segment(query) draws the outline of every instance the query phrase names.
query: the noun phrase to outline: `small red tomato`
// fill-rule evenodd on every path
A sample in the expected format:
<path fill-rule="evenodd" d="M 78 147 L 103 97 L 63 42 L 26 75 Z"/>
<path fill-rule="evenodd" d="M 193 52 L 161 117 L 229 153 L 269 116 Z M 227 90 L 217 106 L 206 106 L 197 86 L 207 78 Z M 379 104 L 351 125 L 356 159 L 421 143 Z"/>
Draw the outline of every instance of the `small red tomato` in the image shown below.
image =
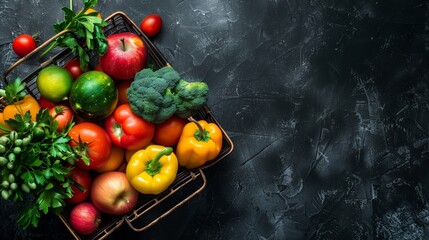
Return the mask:
<path fill-rule="evenodd" d="M 41 96 L 40 95 L 39 101 L 38 101 L 41 108 L 44 109 L 50 109 L 56 106 L 56 104 L 48 100 Z"/>
<path fill-rule="evenodd" d="M 160 31 L 162 26 L 162 20 L 160 16 L 156 14 L 150 14 L 143 19 L 140 25 L 140 29 L 149 37 L 153 37 L 157 35 Z"/>
<path fill-rule="evenodd" d="M 160 145 L 164 146 L 169 147 L 173 146 L 177 144 L 180 138 L 183 129 L 186 124 L 186 121 L 176 116 L 172 116 L 172 117 L 163 122 L 159 124 L 155 125 L 155 133 L 153 138 L 153 142 Z"/>
<path fill-rule="evenodd" d="M 72 180 L 76 183 L 80 185 L 84 188 L 84 192 L 80 190 L 79 187 L 72 185 L 71 187 L 73 196 L 70 198 L 66 198 L 65 201 L 70 204 L 77 204 L 85 201 L 88 197 L 90 193 L 92 183 L 92 179 L 90 174 L 89 171 L 78 168 L 74 168 L 69 172 L 69 176 L 72 176 Z"/>
<path fill-rule="evenodd" d="M 53 117 L 54 120 L 58 121 L 58 127 L 57 131 L 59 132 L 63 130 L 67 123 L 71 122 L 73 119 L 73 115 L 74 115 L 72 110 L 66 106 L 60 105 L 54 107 L 49 110 L 49 114 Z"/>
<path fill-rule="evenodd" d="M 15 53 L 20 57 L 24 57 L 25 56 L 32 51 L 37 47 L 36 41 L 33 38 L 33 37 L 27 34 L 21 34 L 14 39 L 12 43 L 12 48 Z"/>
<path fill-rule="evenodd" d="M 80 62 L 78 58 L 75 58 L 69 61 L 64 65 L 64 69 L 66 69 L 71 74 L 74 79 L 76 79 L 82 74 L 87 71 L 83 71 L 80 66 Z"/>

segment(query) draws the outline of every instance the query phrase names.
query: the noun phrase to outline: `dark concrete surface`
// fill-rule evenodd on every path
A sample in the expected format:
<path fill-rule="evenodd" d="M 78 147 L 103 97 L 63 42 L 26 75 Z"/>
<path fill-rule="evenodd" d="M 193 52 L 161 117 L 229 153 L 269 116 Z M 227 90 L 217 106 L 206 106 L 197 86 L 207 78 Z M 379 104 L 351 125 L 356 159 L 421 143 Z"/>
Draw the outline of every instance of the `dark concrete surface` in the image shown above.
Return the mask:
<path fill-rule="evenodd" d="M 216 165 L 206 170 L 208 184 L 204 191 L 144 233 L 135 233 L 125 224 L 106 239 L 429 239 L 429 87 L 429 7 L 427 1 L 337 1 L 333 0 L 311 1 L 271 0 L 246 1 L 242 0 L 178 0 L 150 1 L 128 0 L 101 0 L 97 7 L 104 17 L 116 11 L 123 11 L 138 24 L 146 14 L 159 13 L 164 21 L 162 33 L 152 40 L 178 71 L 188 78 L 205 81 L 210 87 L 209 105 L 218 120 L 231 137 L 235 145 L 235 151 Z M 0 72 L 19 59 L 11 50 L 11 42 L 17 34 L 41 32 L 41 37 L 44 41 L 53 34 L 52 25 L 63 18 L 60 8 L 68 5 L 68 1 L 38 0 L 2 0 L 0 4 Z M 16 211 L 11 203 L 1 200 L 0 227 L 1 239 L 71 239 L 71 235 L 57 217 L 45 217 L 39 229 L 21 230 L 15 225 Z M 75 8 L 82 6 L 82 2 L 75 1 Z"/>

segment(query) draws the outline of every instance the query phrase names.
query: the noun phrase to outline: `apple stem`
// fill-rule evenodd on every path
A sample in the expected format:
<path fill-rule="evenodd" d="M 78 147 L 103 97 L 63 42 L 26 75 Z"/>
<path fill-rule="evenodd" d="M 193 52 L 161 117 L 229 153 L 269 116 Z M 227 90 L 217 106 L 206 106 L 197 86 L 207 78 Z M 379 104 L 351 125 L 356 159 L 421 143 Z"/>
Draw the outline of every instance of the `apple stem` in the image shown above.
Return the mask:
<path fill-rule="evenodd" d="M 120 40 L 122 44 L 122 50 L 125 51 L 126 51 L 125 40 L 124 38 L 120 38 Z"/>

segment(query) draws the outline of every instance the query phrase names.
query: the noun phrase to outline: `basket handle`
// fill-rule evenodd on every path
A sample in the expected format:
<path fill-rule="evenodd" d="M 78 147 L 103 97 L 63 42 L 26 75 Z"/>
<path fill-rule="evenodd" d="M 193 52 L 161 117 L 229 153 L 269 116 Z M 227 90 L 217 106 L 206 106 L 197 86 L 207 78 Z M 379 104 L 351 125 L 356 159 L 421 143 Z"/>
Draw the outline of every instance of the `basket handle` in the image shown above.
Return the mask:
<path fill-rule="evenodd" d="M 124 216 L 125 221 L 133 231 L 140 232 L 141 232 L 149 228 L 154 225 L 162 219 L 178 208 L 199 193 L 205 188 L 207 181 L 206 182 L 206 177 L 201 169 L 199 169 L 199 172 L 202 179 L 202 184 L 198 189 L 188 196 L 181 201 L 173 207 L 166 211 L 151 222 L 148 224 L 140 228 L 135 227 L 132 223 L 128 216 Z M 195 178 L 199 177 L 195 175 Z"/>
<path fill-rule="evenodd" d="M 59 37 L 67 33 L 72 32 L 72 30 L 68 29 L 66 29 L 62 31 L 53 36 L 40 45 L 32 51 L 9 67 L 4 73 L 2 77 L 3 84 L 7 84 L 6 78 L 9 73 L 15 68 L 30 58 L 39 51 L 47 46 Z M 45 62 L 41 64 L 43 66 L 42 67 L 47 63 Z"/>

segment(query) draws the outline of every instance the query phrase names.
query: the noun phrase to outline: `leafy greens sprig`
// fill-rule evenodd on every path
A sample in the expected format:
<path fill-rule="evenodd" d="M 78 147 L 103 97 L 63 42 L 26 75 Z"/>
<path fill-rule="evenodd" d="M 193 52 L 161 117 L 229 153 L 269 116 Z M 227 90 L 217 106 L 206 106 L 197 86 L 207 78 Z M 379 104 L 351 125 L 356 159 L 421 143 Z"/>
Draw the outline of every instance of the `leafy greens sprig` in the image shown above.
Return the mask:
<path fill-rule="evenodd" d="M 35 123 L 31 121 L 31 116 L 29 111 L 23 115 L 17 114 L 14 119 L 6 120 L 6 123 L 15 130 L 11 130 L 5 127 L 0 124 L 0 128 L 7 130 L 7 134 L 0 137 L 0 164 L 1 168 L 0 175 L 0 192 L 3 199 L 10 199 L 17 203 L 20 211 L 17 218 L 17 224 L 23 228 L 37 227 L 42 214 L 54 213 L 55 214 L 60 214 L 66 205 L 65 199 L 72 197 L 72 191 L 71 187 L 74 183 L 69 174 L 73 164 L 77 159 L 76 155 L 69 144 L 71 138 L 67 135 L 74 123 L 70 123 L 60 132 L 57 131 L 58 127 L 58 122 L 54 120 L 50 114 L 48 109 L 44 109 L 37 114 Z"/>
<path fill-rule="evenodd" d="M 56 33 L 58 33 L 64 30 L 68 29 L 72 31 L 61 36 L 52 42 L 46 50 L 40 55 L 43 56 L 58 46 L 63 47 L 70 48 L 73 54 L 79 56 L 81 69 L 87 69 L 90 58 L 88 54 L 85 50 L 82 45 L 86 45 L 86 48 L 91 51 L 93 50 L 102 56 L 107 50 L 107 41 L 102 29 L 103 27 L 107 26 L 107 22 L 97 17 L 98 13 L 97 12 L 85 13 L 88 9 L 92 8 L 97 4 L 98 0 L 83 0 L 84 6 L 82 10 L 76 13 L 72 9 L 72 0 L 70 0 L 70 8 L 63 7 L 64 15 L 64 21 L 58 23 L 53 26 Z"/>

